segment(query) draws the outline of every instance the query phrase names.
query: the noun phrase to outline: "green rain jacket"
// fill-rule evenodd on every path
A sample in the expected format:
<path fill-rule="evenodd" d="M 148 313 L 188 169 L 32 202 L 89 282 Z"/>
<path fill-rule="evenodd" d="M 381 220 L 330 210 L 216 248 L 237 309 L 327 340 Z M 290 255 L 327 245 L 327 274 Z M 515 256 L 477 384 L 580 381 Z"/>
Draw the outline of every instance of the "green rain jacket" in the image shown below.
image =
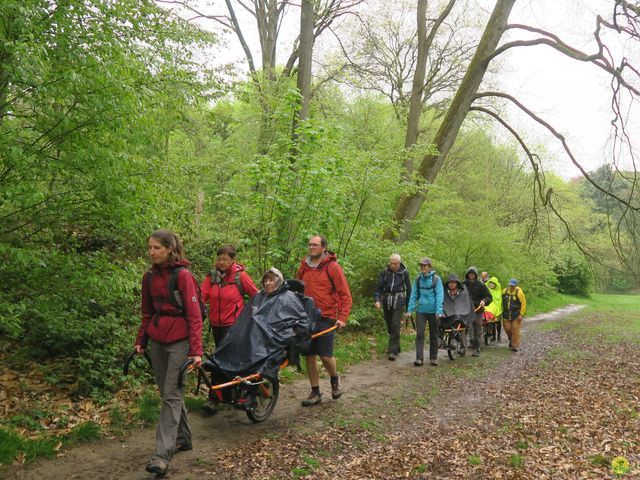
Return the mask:
<path fill-rule="evenodd" d="M 501 285 L 499 281 L 496 277 L 491 277 L 486 283 L 487 288 L 491 294 L 493 301 L 489 305 L 485 306 L 485 310 L 490 312 L 496 317 L 500 316 L 503 312 L 502 299 L 501 297 L 502 293 L 502 289 Z M 491 288 L 490 283 L 496 284 L 495 288 Z"/>

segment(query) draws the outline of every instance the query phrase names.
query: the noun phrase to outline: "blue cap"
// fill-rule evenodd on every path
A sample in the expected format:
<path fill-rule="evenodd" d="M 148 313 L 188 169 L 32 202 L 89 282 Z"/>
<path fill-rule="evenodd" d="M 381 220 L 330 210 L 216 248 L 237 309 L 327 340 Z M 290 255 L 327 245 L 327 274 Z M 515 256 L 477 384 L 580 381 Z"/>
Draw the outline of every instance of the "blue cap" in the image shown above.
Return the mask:
<path fill-rule="evenodd" d="M 515 278 L 511 278 L 509 282 L 509 286 L 515 286 L 519 283 L 518 282 Z"/>

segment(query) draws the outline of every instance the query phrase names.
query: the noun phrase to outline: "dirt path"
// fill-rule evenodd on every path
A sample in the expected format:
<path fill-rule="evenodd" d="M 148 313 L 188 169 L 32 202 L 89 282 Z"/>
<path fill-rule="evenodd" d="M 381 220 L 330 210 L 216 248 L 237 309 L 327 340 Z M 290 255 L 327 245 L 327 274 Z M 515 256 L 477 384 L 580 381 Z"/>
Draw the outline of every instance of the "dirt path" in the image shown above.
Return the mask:
<path fill-rule="evenodd" d="M 220 468 L 218 461 L 231 451 L 279 437 L 299 437 L 331 427 L 362 429 L 388 439 L 404 435 L 409 439 L 420 432 L 413 431 L 411 418 L 419 415 L 435 426 L 471 421 L 486 406 L 497 402 L 503 385 L 516 379 L 524 369 L 536 364 L 559 340 L 545 332 L 534 332 L 532 326 L 539 322 L 562 318 L 579 310 L 582 306 L 570 305 L 554 312 L 525 319 L 523 348 L 517 356 L 509 352 L 504 339 L 501 345 L 490 345 L 479 359 L 465 357 L 452 362 L 447 359 L 444 350 L 440 352 L 440 368 L 425 366 L 418 368 L 413 366 L 414 352 L 403 352 L 395 363 L 383 359 L 354 366 L 343 375 L 345 393 L 340 401 L 325 400 L 320 406 L 309 409 L 300 407 L 300 399 L 306 396 L 309 386 L 303 381 L 281 387 L 280 399 L 272 416 L 262 424 L 252 425 L 241 411 L 224 410 L 212 417 L 205 417 L 196 412 L 190 415 L 191 428 L 194 435 L 194 450 L 176 455 L 167 479 L 207 478 L 215 473 L 212 468 Z M 125 441 L 105 440 L 73 449 L 52 460 L 40 460 L 22 467 L 15 467 L 0 473 L 7 478 L 26 479 L 142 479 L 155 477 L 145 473 L 144 467 L 154 447 L 154 430 L 135 430 Z M 457 399 L 454 405 L 448 400 L 453 397 Z M 328 392 L 327 380 L 322 388 Z"/>

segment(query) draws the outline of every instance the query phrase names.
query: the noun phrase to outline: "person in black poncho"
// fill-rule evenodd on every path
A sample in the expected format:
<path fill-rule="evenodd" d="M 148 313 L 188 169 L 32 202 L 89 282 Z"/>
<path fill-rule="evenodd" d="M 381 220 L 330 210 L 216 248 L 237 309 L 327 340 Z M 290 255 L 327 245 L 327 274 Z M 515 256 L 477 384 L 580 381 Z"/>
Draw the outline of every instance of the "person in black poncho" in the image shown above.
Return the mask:
<path fill-rule="evenodd" d="M 305 336 L 310 328 L 310 320 L 299 297 L 291 291 L 281 272 L 275 268 L 269 268 L 262 277 L 262 289 L 245 308 L 238 319 L 210 358 L 212 363 L 229 378 L 256 373 L 272 378 L 277 378 L 279 366 L 286 355 L 287 348 L 294 336 Z"/>

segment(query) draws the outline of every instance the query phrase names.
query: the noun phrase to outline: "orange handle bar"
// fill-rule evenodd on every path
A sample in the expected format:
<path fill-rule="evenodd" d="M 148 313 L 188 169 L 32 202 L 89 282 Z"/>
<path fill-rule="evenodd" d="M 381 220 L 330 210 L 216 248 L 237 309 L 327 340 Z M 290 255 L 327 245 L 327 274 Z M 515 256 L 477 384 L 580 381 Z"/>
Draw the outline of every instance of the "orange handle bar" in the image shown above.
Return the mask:
<path fill-rule="evenodd" d="M 211 386 L 211 390 L 217 390 L 225 388 L 242 383 L 247 381 L 256 380 L 262 378 L 262 375 L 258 373 L 244 377 L 235 379 L 231 381 L 224 383 L 216 385 Z M 313 339 L 326 334 L 337 329 L 339 325 L 333 325 L 333 326 L 322 331 L 312 335 L 311 338 Z M 282 369 L 288 365 L 288 360 L 284 359 L 286 360 L 280 365 L 280 369 Z"/>
<path fill-rule="evenodd" d="M 311 335 L 311 339 L 314 339 L 330 332 L 337 329 L 338 327 L 338 325 L 333 325 L 333 326 L 329 328 Z"/>
<path fill-rule="evenodd" d="M 210 386 L 211 390 L 217 390 L 242 383 L 246 381 L 257 380 L 263 377 L 258 373 L 244 377 L 235 379 L 231 381 L 221 384 Z M 285 359 L 279 368 L 284 369 L 289 363 L 288 359 Z"/>
<path fill-rule="evenodd" d="M 247 381 L 261 379 L 262 375 L 258 373 L 241 378 L 238 378 L 226 383 L 211 386 L 211 390 L 217 390 L 225 388 L 231 386 Z"/>

